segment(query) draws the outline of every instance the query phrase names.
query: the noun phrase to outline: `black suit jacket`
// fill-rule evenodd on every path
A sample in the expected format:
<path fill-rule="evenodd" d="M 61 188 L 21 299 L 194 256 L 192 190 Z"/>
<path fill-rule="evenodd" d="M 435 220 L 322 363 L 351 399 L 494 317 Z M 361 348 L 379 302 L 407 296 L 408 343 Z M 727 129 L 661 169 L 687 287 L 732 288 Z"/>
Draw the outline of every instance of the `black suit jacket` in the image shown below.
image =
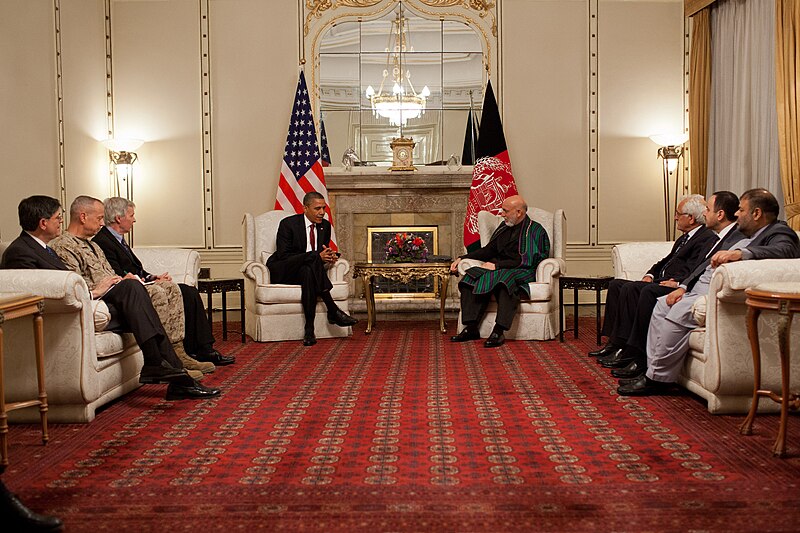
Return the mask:
<path fill-rule="evenodd" d="M 279 225 L 277 233 L 276 251 L 267 259 L 267 266 L 275 273 L 281 270 L 281 263 L 301 255 L 319 253 L 316 251 L 306 252 L 308 236 L 305 215 L 301 213 L 284 218 Z M 323 245 L 329 247 L 331 238 L 331 225 L 328 220 L 324 219 L 317 227 L 316 240 L 317 250 L 322 250 Z"/>
<path fill-rule="evenodd" d="M 703 226 L 677 251 L 680 239 L 676 240 L 670 254 L 665 257 L 651 267 L 647 273 L 654 277 L 653 281 L 658 282 L 671 279 L 680 280 L 687 276 L 696 265 L 702 261 L 711 248 L 718 241 L 716 233 L 705 226 Z M 663 268 L 664 276 L 658 276 Z"/>
<path fill-rule="evenodd" d="M 125 276 L 128 272 L 137 275 L 143 279 L 151 274 L 144 270 L 142 264 L 132 251 L 128 251 L 105 226 L 91 239 L 103 250 L 108 261 L 118 276 Z"/>
<path fill-rule="evenodd" d="M 57 255 L 48 253 L 34 238 L 30 236 L 27 232 L 23 231 L 18 238 L 13 241 L 6 250 L 0 262 L 0 268 L 7 269 L 37 269 L 60 270 L 70 270 Z"/>
<path fill-rule="evenodd" d="M 753 254 L 753 259 L 796 258 L 800 257 L 800 239 L 798 239 L 797 233 L 793 230 L 783 221 L 776 221 L 765 228 L 763 232 L 745 248 Z"/>
<path fill-rule="evenodd" d="M 753 259 L 790 258 L 800 257 L 800 240 L 797 235 L 785 222 L 778 221 L 769 225 L 753 240 L 744 248 L 753 253 Z M 710 262 L 711 257 L 718 251 L 729 249 L 741 240 L 748 237 L 741 233 L 736 225 L 725 237 L 723 241 L 717 243 L 712 249 L 708 256 L 682 283 L 690 290 L 701 276 Z"/>

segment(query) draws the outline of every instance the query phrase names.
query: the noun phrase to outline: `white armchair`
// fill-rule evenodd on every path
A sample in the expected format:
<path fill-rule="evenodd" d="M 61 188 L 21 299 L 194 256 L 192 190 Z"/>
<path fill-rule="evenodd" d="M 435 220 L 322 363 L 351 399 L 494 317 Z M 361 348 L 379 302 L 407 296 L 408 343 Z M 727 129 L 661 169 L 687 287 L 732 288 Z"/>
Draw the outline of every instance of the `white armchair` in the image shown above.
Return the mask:
<path fill-rule="evenodd" d="M 559 209 L 553 213 L 536 208 L 528 208 L 528 216 L 543 226 L 546 231 L 551 244 L 550 257 L 539 264 L 536 273 L 536 281 L 529 284 L 530 298 L 523 298 L 510 330 L 504 333 L 507 338 L 521 340 L 550 340 L 557 336 L 559 329 L 558 311 L 559 303 L 558 278 L 567 271 L 564 258 L 566 231 L 566 218 L 563 210 Z M 502 217 L 493 214 L 487 211 L 480 211 L 478 215 L 479 231 L 481 246 L 486 245 L 494 231 L 502 221 Z M 480 325 L 480 333 L 482 337 L 488 337 L 494 325 L 497 309 L 493 300 L 487 308 L 486 314 Z M 462 276 L 466 270 L 481 263 L 474 260 L 463 260 L 459 265 L 459 272 Z M 463 327 L 459 312 L 458 326 L 459 332 Z"/>
<path fill-rule="evenodd" d="M 775 259 L 771 260 L 743 261 L 722 265 L 714 271 L 707 296 L 697 300 L 692 308 L 699 327 L 692 331 L 689 338 L 689 352 L 678 380 L 681 385 L 706 400 L 709 412 L 717 414 L 744 414 L 748 412 L 753 393 L 753 372 L 752 355 L 746 329 L 745 317 L 747 311 L 744 290 L 762 283 L 780 281 L 800 282 L 800 259 Z M 633 280 L 641 279 L 647 268 L 670 251 L 673 242 L 639 242 L 616 245 L 611 251 L 616 277 Z M 759 320 L 762 357 L 762 388 L 780 391 L 780 367 L 777 344 L 777 313 L 764 312 Z M 800 378 L 800 357 L 794 357 L 791 366 L 791 383 L 797 383 Z M 759 404 L 759 411 L 778 411 L 779 404 L 762 400 Z M 800 346 L 800 327 L 794 325 L 790 343 L 793 347 Z"/>
<path fill-rule="evenodd" d="M 102 300 L 92 300 L 87 286 L 82 277 L 71 271 L 37 270 L 13 270 L 0 270 L 0 293 L 25 293 L 45 296 L 44 327 L 45 380 L 49 406 L 48 419 L 54 422 L 74 423 L 93 421 L 97 408 L 139 387 L 138 378 L 144 360 L 132 334 L 119 334 L 104 330 L 110 319 L 108 308 Z M 19 318 L 3 325 L 6 359 L 6 400 L 13 401 L 35 398 L 38 392 L 31 321 Z M 147 270 L 160 273 L 168 271 L 177 282 L 194 284 L 200 265 L 199 254 L 193 250 L 136 248 L 135 252 Z M 32 408 L 9 412 L 9 420 L 35 423 L 39 418 L 38 409 Z M 0 243 L 0 255 L 5 251 L 6 244 Z"/>
<path fill-rule="evenodd" d="M 255 216 L 246 212 L 242 223 L 244 264 L 241 269 L 244 275 L 245 293 L 246 333 L 259 342 L 302 339 L 304 334 L 304 317 L 301 302 L 301 285 L 277 284 L 271 283 L 266 261 L 275 252 L 278 227 L 282 219 L 295 214 L 287 211 L 274 210 Z M 331 296 L 341 310 L 349 313 L 349 284 L 346 276 L 350 269 L 350 263 L 340 258 L 327 272 L 333 285 Z M 315 322 L 315 335 L 319 338 L 343 337 L 352 334 L 352 328 L 328 324 L 324 303 L 318 301 Z"/>

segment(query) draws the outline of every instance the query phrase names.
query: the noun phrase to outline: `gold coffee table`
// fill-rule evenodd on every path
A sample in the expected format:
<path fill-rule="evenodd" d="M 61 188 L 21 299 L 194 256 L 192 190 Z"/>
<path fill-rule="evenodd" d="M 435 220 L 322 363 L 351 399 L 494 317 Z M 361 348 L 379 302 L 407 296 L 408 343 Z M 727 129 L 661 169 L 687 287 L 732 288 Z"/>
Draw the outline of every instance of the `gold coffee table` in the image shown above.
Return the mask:
<path fill-rule="evenodd" d="M 353 265 L 353 277 L 362 279 L 365 289 L 368 317 L 368 321 L 365 334 L 370 334 L 376 321 L 376 309 L 374 291 L 374 277 L 379 276 L 403 283 L 433 275 L 439 280 L 440 314 L 440 329 L 442 333 L 446 333 L 445 318 L 445 306 L 450 274 L 450 263 L 379 263 L 360 262 Z"/>

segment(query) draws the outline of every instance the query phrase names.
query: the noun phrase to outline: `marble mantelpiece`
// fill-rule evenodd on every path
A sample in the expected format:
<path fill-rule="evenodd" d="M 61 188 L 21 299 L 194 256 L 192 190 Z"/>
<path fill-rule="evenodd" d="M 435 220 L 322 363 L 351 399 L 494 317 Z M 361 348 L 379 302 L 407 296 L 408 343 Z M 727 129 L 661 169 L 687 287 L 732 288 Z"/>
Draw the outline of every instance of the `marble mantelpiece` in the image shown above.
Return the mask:
<path fill-rule="evenodd" d="M 472 175 L 472 166 L 454 172 L 446 167 L 422 167 L 416 171 L 390 171 L 385 167 L 354 167 L 349 173 L 339 168 L 325 170 L 326 181 L 339 247 L 350 262 L 367 261 L 367 228 L 387 226 L 439 226 L 439 255 L 457 256 L 463 254 L 463 227 Z M 382 303 L 378 307 L 391 307 L 396 311 L 420 311 L 437 305 L 435 300 Z M 363 289 L 359 283 L 351 282 L 351 297 L 356 310 L 363 301 Z M 451 286 L 448 292 L 457 307 L 457 288 Z"/>

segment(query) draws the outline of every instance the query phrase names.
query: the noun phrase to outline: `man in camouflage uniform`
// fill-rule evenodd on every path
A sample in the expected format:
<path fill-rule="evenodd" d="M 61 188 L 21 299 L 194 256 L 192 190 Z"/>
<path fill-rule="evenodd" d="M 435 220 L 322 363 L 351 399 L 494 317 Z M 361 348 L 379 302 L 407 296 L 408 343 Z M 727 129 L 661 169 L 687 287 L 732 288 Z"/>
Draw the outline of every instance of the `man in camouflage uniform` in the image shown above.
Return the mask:
<path fill-rule="evenodd" d="M 119 279 L 100 248 L 87 238 L 93 236 L 102 227 L 103 213 L 103 205 L 100 200 L 86 196 L 78 196 L 70 207 L 70 225 L 63 234 L 50 242 L 51 247 L 68 267 L 81 275 L 86 281 L 91 292 L 111 279 Z M 179 287 L 170 281 L 158 281 L 145 287 L 147 292 L 177 356 L 186 370 L 207 373 L 213 372 L 215 367 L 212 363 L 197 361 L 187 355 L 183 347 L 184 329 L 183 305 Z M 129 273 L 124 279 L 136 277 Z"/>

